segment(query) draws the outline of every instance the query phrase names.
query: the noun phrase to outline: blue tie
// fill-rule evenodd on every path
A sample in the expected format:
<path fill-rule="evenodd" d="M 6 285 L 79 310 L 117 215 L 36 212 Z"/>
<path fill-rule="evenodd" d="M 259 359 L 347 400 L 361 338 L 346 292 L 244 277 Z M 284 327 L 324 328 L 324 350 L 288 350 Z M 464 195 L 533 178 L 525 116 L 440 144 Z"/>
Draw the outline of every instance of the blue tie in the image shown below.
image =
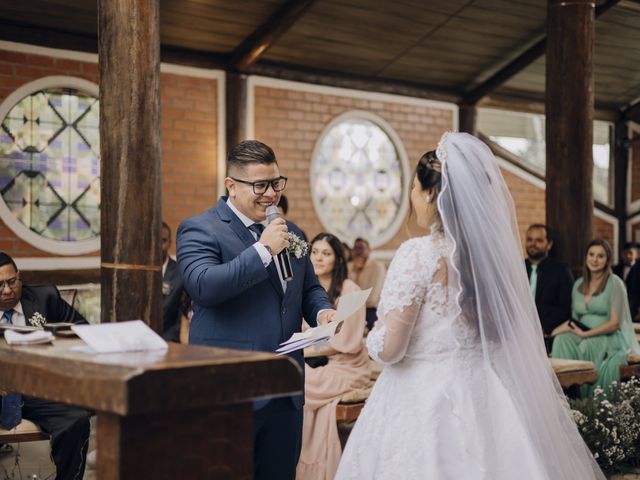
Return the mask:
<path fill-rule="evenodd" d="M 2 319 L 6 321 L 7 324 L 12 324 L 12 317 L 15 312 L 13 309 L 12 309 L 5 311 L 2 316 Z"/>
<path fill-rule="evenodd" d="M 255 223 L 253 224 L 248 226 L 249 230 L 250 230 L 257 235 L 257 239 L 260 239 L 261 235 L 265 227 L 261 224 Z"/>

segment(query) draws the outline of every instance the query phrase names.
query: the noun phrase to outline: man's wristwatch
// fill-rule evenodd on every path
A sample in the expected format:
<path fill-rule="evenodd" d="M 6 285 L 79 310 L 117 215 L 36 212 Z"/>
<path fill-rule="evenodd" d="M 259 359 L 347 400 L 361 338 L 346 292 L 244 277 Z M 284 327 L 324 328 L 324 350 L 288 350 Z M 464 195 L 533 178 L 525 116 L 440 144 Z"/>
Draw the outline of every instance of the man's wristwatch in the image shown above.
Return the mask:
<path fill-rule="evenodd" d="M 262 244 L 267 250 L 271 256 L 275 256 L 274 255 L 272 248 L 270 246 L 263 243 Z"/>

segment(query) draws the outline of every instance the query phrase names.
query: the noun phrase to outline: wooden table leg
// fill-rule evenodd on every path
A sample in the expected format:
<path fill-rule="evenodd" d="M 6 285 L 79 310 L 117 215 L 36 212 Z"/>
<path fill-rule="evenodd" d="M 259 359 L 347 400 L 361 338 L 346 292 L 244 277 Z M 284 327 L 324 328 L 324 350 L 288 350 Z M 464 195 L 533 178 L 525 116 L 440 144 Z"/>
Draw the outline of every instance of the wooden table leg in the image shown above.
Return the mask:
<path fill-rule="evenodd" d="M 253 412 L 251 403 L 223 406 L 216 409 L 180 411 L 167 414 L 122 417 L 114 414 L 98 413 L 97 440 L 97 476 L 98 480 L 183 479 L 200 478 L 209 480 L 228 479 L 250 480 L 253 475 Z"/>

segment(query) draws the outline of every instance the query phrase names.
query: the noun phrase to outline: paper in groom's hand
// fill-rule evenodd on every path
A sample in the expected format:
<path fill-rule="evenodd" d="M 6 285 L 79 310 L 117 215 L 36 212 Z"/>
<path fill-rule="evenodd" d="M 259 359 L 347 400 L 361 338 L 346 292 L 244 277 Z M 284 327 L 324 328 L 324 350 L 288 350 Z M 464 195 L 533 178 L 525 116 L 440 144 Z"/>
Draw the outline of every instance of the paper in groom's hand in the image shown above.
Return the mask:
<path fill-rule="evenodd" d="M 352 292 L 339 298 L 336 312 L 331 322 L 305 331 L 296 333 L 290 338 L 281 344 L 280 348 L 275 351 L 278 353 L 283 354 L 302 349 L 317 343 L 328 340 L 334 336 L 339 325 L 346 319 L 358 311 L 365 303 L 370 294 L 372 289 Z"/>

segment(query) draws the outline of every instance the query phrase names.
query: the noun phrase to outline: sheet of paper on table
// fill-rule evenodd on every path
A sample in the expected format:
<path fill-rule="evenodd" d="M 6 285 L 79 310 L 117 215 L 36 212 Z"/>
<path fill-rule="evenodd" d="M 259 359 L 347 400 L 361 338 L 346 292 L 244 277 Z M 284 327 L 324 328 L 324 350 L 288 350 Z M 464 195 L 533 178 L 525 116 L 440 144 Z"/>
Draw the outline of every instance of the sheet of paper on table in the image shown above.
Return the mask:
<path fill-rule="evenodd" d="M 93 353 L 108 353 L 142 351 L 167 349 L 168 345 L 165 340 L 140 320 L 111 323 L 107 323 L 92 325 L 75 325 L 70 328 L 83 340 L 87 343 Z"/>
<path fill-rule="evenodd" d="M 360 308 L 364 305 L 371 292 L 372 288 L 365 290 L 352 292 L 339 298 L 334 320 L 330 323 L 293 334 L 289 339 L 282 343 L 276 352 L 280 354 L 284 354 L 310 346 L 327 340 L 333 337 L 338 326 L 347 318 L 354 314 Z"/>

